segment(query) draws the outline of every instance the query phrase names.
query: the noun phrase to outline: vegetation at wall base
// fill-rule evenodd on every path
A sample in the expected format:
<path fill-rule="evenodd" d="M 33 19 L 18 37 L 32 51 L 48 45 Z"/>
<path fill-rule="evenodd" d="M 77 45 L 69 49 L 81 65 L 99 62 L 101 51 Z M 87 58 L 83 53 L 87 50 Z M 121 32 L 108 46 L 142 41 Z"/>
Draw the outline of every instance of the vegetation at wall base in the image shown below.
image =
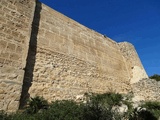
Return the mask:
<path fill-rule="evenodd" d="M 130 114 L 129 120 L 158 120 L 158 118 L 157 118 L 149 111 L 143 108 L 138 107 L 140 108 L 135 108 L 131 115 Z"/>
<path fill-rule="evenodd" d="M 0 120 L 7 120 L 8 116 L 4 111 L 0 111 Z"/>
<path fill-rule="evenodd" d="M 160 102 L 156 101 L 152 102 L 153 101 L 148 101 L 144 103 L 141 107 L 146 108 L 153 116 L 157 118 L 160 117 Z"/>
<path fill-rule="evenodd" d="M 85 103 L 83 118 L 84 117 L 85 120 L 111 120 L 115 118 L 116 119 L 117 119 L 121 117 L 119 113 L 115 111 L 112 110 L 112 107 L 117 105 L 121 105 L 121 102 L 123 98 L 122 95 L 114 93 L 106 93 L 102 94 L 92 94 L 87 96 L 89 96 L 89 100 L 88 98 L 86 105 Z"/>
<path fill-rule="evenodd" d="M 160 81 L 160 75 L 156 74 L 153 74 L 155 75 L 148 77 L 151 79 L 155 79 L 156 81 Z"/>
<path fill-rule="evenodd" d="M 4 111 L 0 112 L 0 120 L 157 120 L 160 115 L 160 102 L 145 102 L 144 104 L 137 108 L 133 109 L 132 103 L 131 103 L 130 99 L 126 98 L 126 96 L 124 100 L 124 96 L 120 94 L 114 93 L 95 94 L 91 93 L 93 94 L 86 94 L 86 99 L 85 103 L 80 102 L 78 103 L 72 100 L 66 100 L 56 101 L 49 104 L 48 103 L 44 98 L 40 97 L 31 98 L 28 103 L 28 107 L 22 112 L 18 112 L 13 114 L 9 114 L 7 115 Z M 128 110 L 122 113 L 119 111 L 119 107 L 123 106 L 121 105 L 126 105 L 128 108 Z"/>
<path fill-rule="evenodd" d="M 26 112 L 29 114 L 34 114 L 38 112 L 40 110 L 48 109 L 49 105 L 47 101 L 48 100 L 46 100 L 42 97 L 37 96 L 34 98 L 30 98 L 28 101 L 28 106 L 30 106 L 26 108 Z"/>

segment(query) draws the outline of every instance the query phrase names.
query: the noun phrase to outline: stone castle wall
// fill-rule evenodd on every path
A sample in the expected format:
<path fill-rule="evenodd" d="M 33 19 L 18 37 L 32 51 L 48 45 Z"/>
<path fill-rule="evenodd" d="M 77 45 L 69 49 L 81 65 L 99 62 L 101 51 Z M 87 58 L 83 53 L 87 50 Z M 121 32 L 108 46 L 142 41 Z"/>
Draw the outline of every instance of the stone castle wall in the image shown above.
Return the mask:
<path fill-rule="evenodd" d="M 146 78 L 148 79 L 143 79 L 138 82 L 131 85 L 132 86 L 132 90 L 134 94 L 133 102 L 134 100 L 134 102 L 141 101 L 160 101 L 160 80 L 159 82 L 153 79 L 152 79 Z"/>
<path fill-rule="evenodd" d="M 39 24 L 39 29 L 37 37 L 37 46 L 35 58 L 35 63 L 33 72 L 33 76 L 32 85 L 29 90 L 29 95 L 34 96 L 39 95 L 51 101 L 57 99 L 74 99 L 78 95 L 82 95 L 86 92 L 99 92 L 99 93 L 107 91 L 111 89 L 121 92 L 126 93 L 130 90 L 129 82 L 127 71 L 123 57 L 116 42 L 108 38 L 106 38 L 102 35 L 94 31 L 89 29 L 82 25 L 59 13 L 48 7 L 42 4 L 41 5 L 40 19 Z"/>
<path fill-rule="evenodd" d="M 148 77 L 139 58 L 137 53 L 133 45 L 127 42 L 120 42 L 122 43 L 118 43 L 118 44 L 120 48 L 120 50 L 123 55 L 125 59 L 125 62 L 127 66 L 127 69 L 130 75 L 130 84 L 133 84 L 139 82 L 139 80 L 141 80 L 143 78 L 148 78 Z"/>
<path fill-rule="evenodd" d="M 92 30 L 61 14 L 41 3 L 37 1 L 29 0 L 4 0 L 0 2 L 2 6 L 1 9 L 1 19 L 2 23 L 1 28 L 0 61 L 0 87 L 2 88 L 0 91 L 0 105 L 2 109 L 11 112 L 17 110 L 20 102 L 23 107 L 24 102 L 28 97 L 41 96 L 50 101 L 58 99 L 77 99 L 77 97 L 82 95 L 87 92 L 92 92 L 103 93 L 109 91 L 113 91 L 121 93 L 126 93 L 131 91 L 131 81 L 136 82 L 138 78 L 134 78 L 136 71 L 140 69 L 142 73 L 138 79 L 141 79 L 147 76 L 144 69 L 134 48 L 130 43 L 121 43 L 119 44 L 112 40 Z M 138 68 L 133 71 L 132 68 Z"/>
<path fill-rule="evenodd" d="M 19 101 L 20 99 L 22 86 L 23 82 L 24 70 L 26 63 L 26 59 L 28 51 L 28 46 L 30 38 L 30 34 L 32 19 L 33 14 L 34 10 L 34 4 L 33 0 L 28 1 L 26 0 L 0 0 L 0 110 L 7 110 L 10 112 L 17 110 L 19 106 Z"/>

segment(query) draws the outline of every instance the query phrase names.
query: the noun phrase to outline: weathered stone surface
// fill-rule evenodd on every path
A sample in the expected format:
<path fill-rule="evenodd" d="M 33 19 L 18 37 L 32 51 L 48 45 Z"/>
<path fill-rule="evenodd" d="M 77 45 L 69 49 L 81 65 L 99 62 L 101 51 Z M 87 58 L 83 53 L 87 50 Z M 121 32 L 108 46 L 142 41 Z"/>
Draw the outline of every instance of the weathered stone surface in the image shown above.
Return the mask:
<path fill-rule="evenodd" d="M 160 82 L 155 81 L 157 80 L 151 79 L 143 79 L 138 82 L 133 84 L 132 85 L 132 89 L 135 97 L 133 99 L 134 102 L 141 101 L 154 101 L 152 100 L 156 101 L 160 101 L 160 84 L 159 84 Z"/>
<path fill-rule="evenodd" d="M 14 112 L 18 110 L 20 97 L 21 96 L 23 80 L 24 72 L 23 68 L 25 67 L 26 62 L 26 58 L 28 51 L 28 46 L 29 42 L 31 25 L 34 9 L 34 0 L 0 0 L 0 37 L 0 88 L 0 110 L 4 110 L 8 112 Z"/>
<path fill-rule="evenodd" d="M 33 97 L 38 95 L 42 96 L 50 101 L 58 99 L 73 99 L 80 95 L 84 94 L 86 92 L 94 92 L 101 93 L 106 92 L 112 90 L 121 93 L 126 93 L 131 90 L 130 83 L 132 78 L 134 79 L 136 73 L 133 73 L 133 71 L 128 69 L 132 67 L 139 68 L 144 72 L 145 72 L 143 68 L 136 52 L 134 48 L 131 44 L 125 43 L 121 43 L 119 44 L 112 40 L 96 32 L 85 27 L 65 16 L 42 4 L 38 9 L 41 7 L 40 15 L 42 19 L 39 20 L 39 27 L 37 37 L 37 45 L 36 54 L 34 57 L 35 61 L 33 72 L 33 76 L 30 76 L 32 80 L 32 85 L 29 89 L 29 95 Z M 135 62 L 131 63 L 130 62 L 133 56 L 134 61 Z M 26 76 L 26 81 L 28 80 L 29 76 Z M 135 72 L 140 72 L 136 69 L 134 69 Z M 30 67 L 26 69 L 31 69 L 32 66 L 28 66 Z M 139 74 L 141 79 L 143 75 Z M 147 77 L 146 73 L 144 76 Z M 33 56 L 35 51 L 33 51 Z"/>
<path fill-rule="evenodd" d="M 122 55 L 123 53 L 123 57 L 124 57 L 126 62 L 125 62 L 127 69 L 128 73 L 130 76 L 130 83 L 132 84 L 137 82 L 142 79 L 147 78 L 148 78 L 148 76 L 145 71 L 136 51 L 134 47 L 131 43 L 126 42 L 122 42 L 117 44 L 119 45 Z"/>
<path fill-rule="evenodd" d="M 78 101 L 83 98 L 83 93 L 90 92 L 103 93 L 108 91 L 112 91 L 122 93 L 128 93 L 131 89 L 131 84 L 139 81 L 139 79 L 147 77 L 145 71 L 133 46 L 128 43 L 118 43 L 90 29 L 44 5 L 37 1 L 33 0 L 1 0 L 0 3 L 2 5 L 0 17 L 1 24 L 0 29 L 0 89 L 0 110 L 4 110 L 9 112 L 13 112 L 17 110 L 20 103 L 20 95 L 21 97 L 21 104 L 27 97 L 42 96 L 49 101 L 65 99 L 74 99 Z"/>

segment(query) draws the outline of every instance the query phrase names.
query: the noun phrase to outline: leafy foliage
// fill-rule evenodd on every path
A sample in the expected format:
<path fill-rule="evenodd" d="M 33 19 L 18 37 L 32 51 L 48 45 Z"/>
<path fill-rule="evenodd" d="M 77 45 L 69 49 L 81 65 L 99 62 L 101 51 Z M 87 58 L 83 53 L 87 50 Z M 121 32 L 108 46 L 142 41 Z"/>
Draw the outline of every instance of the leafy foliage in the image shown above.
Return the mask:
<path fill-rule="evenodd" d="M 153 116 L 153 114 L 149 111 L 142 108 L 135 108 L 130 117 L 129 120 L 159 120 L 157 118 Z"/>
<path fill-rule="evenodd" d="M 47 120 L 81 120 L 83 115 L 83 106 L 82 104 L 78 104 L 75 102 L 71 100 L 61 100 L 63 101 L 58 101 L 52 102 L 49 109 L 43 113 L 43 117 Z"/>
<path fill-rule="evenodd" d="M 19 113 L 15 113 L 17 114 L 12 114 L 7 116 L 7 119 L 4 120 L 38 120 L 38 114 L 30 115 L 32 114 Z"/>
<path fill-rule="evenodd" d="M 49 108 L 48 107 L 48 102 L 46 100 L 45 101 L 43 97 L 36 96 L 35 98 L 31 98 L 28 102 L 28 106 L 26 112 L 30 114 L 34 114 L 38 112 L 40 110 Z"/>
<path fill-rule="evenodd" d="M 0 120 L 128 120 L 157 120 L 160 115 L 160 102 L 147 102 L 140 107 L 135 109 L 133 109 L 132 104 L 129 99 L 125 99 L 128 97 L 124 97 L 120 94 L 114 93 L 106 93 L 104 94 L 87 94 L 86 96 L 87 98 L 85 103 L 78 103 L 71 100 L 65 100 L 52 102 L 51 104 L 47 104 L 49 103 L 41 97 L 30 98 L 32 99 L 28 102 L 28 107 L 25 112 L 20 112 L 13 114 L 8 115 L 3 112 L 0 112 Z M 112 108 L 120 107 L 123 103 L 124 104 L 128 106 L 128 111 L 122 114 L 117 111 L 117 110 Z"/>
<path fill-rule="evenodd" d="M 159 116 L 160 118 L 160 102 L 156 101 L 155 102 L 147 101 L 149 102 L 144 102 L 146 103 L 141 106 L 145 108 L 149 111 L 149 112 L 153 114 L 153 116 L 157 118 L 157 120 Z"/>
<path fill-rule="evenodd" d="M 88 100 L 84 109 L 84 119 L 87 120 L 112 120 L 114 118 L 118 118 L 121 116 L 118 113 L 112 110 L 112 107 L 117 105 L 121 105 L 122 97 L 122 95 L 113 93 L 107 93 L 103 94 L 95 94 L 89 95 L 89 100 Z"/>
<path fill-rule="evenodd" d="M 0 111 L 0 120 L 9 120 L 7 115 L 4 111 Z"/>
<path fill-rule="evenodd" d="M 156 74 L 153 74 L 155 75 L 148 77 L 151 79 L 155 79 L 156 81 L 160 81 L 160 75 Z"/>
<path fill-rule="evenodd" d="M 127 112 L 126 111 L 123 115 L 123 118 L 128 119 L 126 118 L 130 118 L 129 117 L 132 113 L 134 109 L 133 110 L 132 102 L 128 100 L 124 100 L 123 103 L 123 104 L 127 105 L 128 109 Z"/>

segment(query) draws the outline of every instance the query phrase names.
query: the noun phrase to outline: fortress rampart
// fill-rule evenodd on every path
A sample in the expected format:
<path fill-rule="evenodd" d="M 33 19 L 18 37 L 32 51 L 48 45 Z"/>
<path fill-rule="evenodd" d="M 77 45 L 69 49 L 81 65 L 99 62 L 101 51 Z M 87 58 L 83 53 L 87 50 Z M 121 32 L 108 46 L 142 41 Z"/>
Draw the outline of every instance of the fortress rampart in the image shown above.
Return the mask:
<path fill-rule="evenodd" d="M 5 111 L 12 112 L 17 110 L 19 106 L 23 106 L 25 100 L 29 97 L 42 96 L 49 101 L 60 99 L 75 99 L 79 96 L 87 92 L 91 92 L 102 93 L 113 90 L 113 91 L 121 93 L 128 93 L 131 89 L 131 84 L 139 81 L 140 79 L 148 77 L 142 65 L 134 47 L 134 46 L 126 42 L 118 43 L 86 27 L 37 1 L 31 0 L 1 0 L 0 3 L 1 6 L 0 11 L 1 12 L 0 17 L 1 24 L 0 33 L 1 34 L 0 43 L 0 108 Z"/>

